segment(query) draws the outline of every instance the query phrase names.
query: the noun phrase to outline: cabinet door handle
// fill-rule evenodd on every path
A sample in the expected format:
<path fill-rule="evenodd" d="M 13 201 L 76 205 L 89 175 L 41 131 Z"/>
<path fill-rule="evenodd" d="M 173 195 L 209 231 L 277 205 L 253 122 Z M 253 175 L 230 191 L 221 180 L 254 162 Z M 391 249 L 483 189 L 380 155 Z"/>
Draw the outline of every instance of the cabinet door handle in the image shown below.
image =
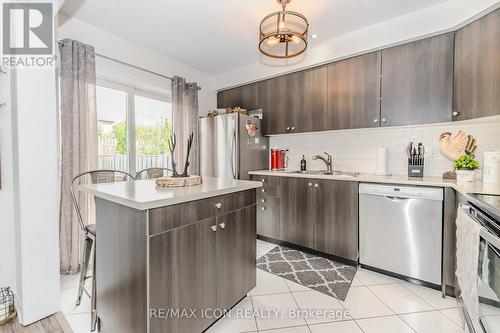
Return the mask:
<path fill-rule="evenodd" d="M 286 127 L 286 131 L 290 131 L 290 127 Z"/>
<path fill-rule="evenodd" d="M 262 199 L 261 202 L 264 203 L 267 201 L 264 199 Z"/>
<path fill-rule="evenodd" d="M 310 186 L 311 188 L 312 184 L 311 182 L 307 184 L 309 185 L 307 186 Z"/>
<path fill-rule="evenodd" d="M 292 125 L 291 130 L 294 131 L 295 129 L 294 125 L 293 127 Z"/>
<path fill-rule="evenodd" d="M 452 114 L 454 116 L 458 116 L 460 113 L 456 111 L 453 111 Z"/>
<path fill-rule="evenodd" d="M 217 209 L 221 209 L 222 205 L 222 203 L 216 203 L 215 206 Z"/>
<path fill-rule="evenodd" d="M 262 191 L 264 194 L 265 190 L 266 189 L 261 189 L 261 193 Z"/>
<path fill-rule="evenodd" d="M 382 122 L 385 123 L 386 123 L 387 119 L 386 121 L 386 118 L 382 118 Z"/>
<path fill-rule="evenodd" d="M 373 120 L 373 123 L 378 123 L 379 121 L 377 118 Z"/>
<path fill-rule="evenodd" d="M 216 232 L 217 231 L 217 227 L 218 226 L 214 225 L 212 226 L 211 227 L 212 231 Z"/>
<path fill-rule="evenodd" d="M 317 188 L 320 186 L 317 184 L 315 184 L 314 187 Z"/>
<path fill-rule="evenodd" d="M 219 225 L 221 229 L 224 229 L 225 227 L 225 223 L 220 223 Z"/>
<path fill-rule="evenodd" d="M 261 207 L 261 210 L 265 211 L 266 209 L 266 207 Z"/>
<path fill-rule="evenodd" d="M 260 180 L 262 181 L 263 184 L 265 181 L 265 179 Z"/>

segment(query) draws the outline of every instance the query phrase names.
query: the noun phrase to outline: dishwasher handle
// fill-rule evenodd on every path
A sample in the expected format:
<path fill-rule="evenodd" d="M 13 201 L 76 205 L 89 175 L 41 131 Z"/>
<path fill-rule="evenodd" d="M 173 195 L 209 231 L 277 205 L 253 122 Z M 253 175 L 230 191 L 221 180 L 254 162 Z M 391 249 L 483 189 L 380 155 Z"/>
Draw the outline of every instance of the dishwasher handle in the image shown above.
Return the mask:
<path fill-rule="evenodd" d="M 407 200 L 411 200 L 411 198 L 404 197 L 392 196 L 383 196 L 387 199 L 395 202 L 402 202 Z"/>

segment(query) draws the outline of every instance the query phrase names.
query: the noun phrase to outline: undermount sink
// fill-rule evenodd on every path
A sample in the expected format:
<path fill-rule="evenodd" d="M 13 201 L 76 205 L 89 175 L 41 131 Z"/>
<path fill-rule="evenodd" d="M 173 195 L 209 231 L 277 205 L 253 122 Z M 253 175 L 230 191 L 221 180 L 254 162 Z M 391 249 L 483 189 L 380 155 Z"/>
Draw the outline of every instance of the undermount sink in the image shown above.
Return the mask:
<path fill-rule="evenodd" d="M 308 171 L 286 171 L 286 173 L 300 174 L 309 175 L 328 175 L 344 177 L 355 177 L 359 176 L 359 173 L 353 172 L 332 171 L 333 172 L 323 171 L 312 170 Z"/>

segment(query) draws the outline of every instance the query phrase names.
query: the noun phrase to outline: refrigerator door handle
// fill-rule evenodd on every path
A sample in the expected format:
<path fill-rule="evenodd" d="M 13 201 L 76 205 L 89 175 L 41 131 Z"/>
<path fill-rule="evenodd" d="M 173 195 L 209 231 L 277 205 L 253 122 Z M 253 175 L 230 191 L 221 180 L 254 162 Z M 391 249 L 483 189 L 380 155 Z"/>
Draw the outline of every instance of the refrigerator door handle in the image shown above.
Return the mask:
<path fill-rule="evenodd" d="M 236 164 L 235 157 L 235 150 L 236 134 L 236 130 L 234 130 L 232 138 L 231 147 L 231 167 L 233 178 L 236 179 L 235 168 L 235 162 Z"/>

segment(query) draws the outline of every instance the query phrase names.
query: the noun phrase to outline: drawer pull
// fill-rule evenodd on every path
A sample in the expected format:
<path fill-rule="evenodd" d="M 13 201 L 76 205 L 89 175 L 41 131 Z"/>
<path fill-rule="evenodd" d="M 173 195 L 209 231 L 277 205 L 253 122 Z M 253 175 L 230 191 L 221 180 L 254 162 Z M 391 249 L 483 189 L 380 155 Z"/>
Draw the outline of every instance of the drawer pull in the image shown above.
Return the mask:
<path fill-rule="evenodd" d="M 264 193 L 265 191 L 265 189 L 262 189 L 261 192 Z"/>
<path fill-rule="evenodd" d="M 225 223 L 220 223 L 219 225 L 221 229 L 224 229 L 225 227 Z"/>
<path fill-rule="evenodd" d="M 217 209 L 221 209 L 222 205 L 222 203 L 216 203 L 215 206 Z"/>
<path fill-rule="evenodd" d="M 218 226 L 214 225 L 212 226 L 211 227 L 212 231 L 216 232 L 217 231 L 217 227 Z"/>
<path fill-rule="evenodd" d="M 261 210 L 264 211 L 266 210 L 266 207 L 261 207 Z"/>
<path fill-rule="evenodd" d="M 261 202 L 264 203 L 267 201 L 264 199 L 262 199 Z"/>
<path fill-rule="evenodd" d="M 263 184 L 265 181 L 265 179 L 260 180 L 262 181 Z"/>
<path fill-rule="evenodd" d="M 313 183 L 308 183 L 308 187 L 309 185 L 311 188 L 312 184 Z"/>
<path fill-rule="evenodd" d="M 317 188 L 320 186 L 317 184 L 315 184 L 314 187 Z"/>

